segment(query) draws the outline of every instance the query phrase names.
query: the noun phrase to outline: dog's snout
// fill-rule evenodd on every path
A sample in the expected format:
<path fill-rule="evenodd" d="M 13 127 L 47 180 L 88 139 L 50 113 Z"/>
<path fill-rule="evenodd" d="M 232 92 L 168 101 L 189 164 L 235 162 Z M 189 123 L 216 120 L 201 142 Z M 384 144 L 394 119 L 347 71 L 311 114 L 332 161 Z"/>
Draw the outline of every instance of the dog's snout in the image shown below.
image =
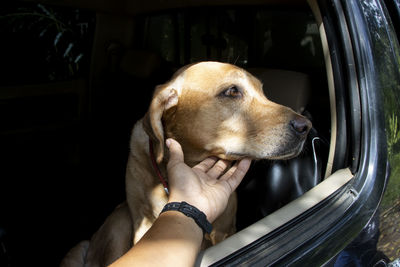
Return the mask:
<path fill-rule="evenodd" d="M 298 134 L 302 135 L 306 135 L 308 133 L 312 126 L 310 121 L 307 118 L 301 117 L 300 116 L 290 121 L 290 125 L 293 130 Z"/>

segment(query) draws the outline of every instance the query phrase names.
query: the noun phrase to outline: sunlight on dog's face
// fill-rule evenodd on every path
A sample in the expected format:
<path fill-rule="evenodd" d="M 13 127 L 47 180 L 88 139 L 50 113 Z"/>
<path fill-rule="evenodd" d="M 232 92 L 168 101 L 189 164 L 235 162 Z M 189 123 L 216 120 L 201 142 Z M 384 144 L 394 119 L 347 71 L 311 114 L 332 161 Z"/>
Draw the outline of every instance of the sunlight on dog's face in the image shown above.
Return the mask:
<path fill-rule="evenodd" d="M 287 107 L 269 101 L 264 95 L 261 82 L 246 71 L 232 65 L 214 62 L 203 62 L 189 67 L 184 70 L 171 82 L 169 87 L 174 88 L 178 91 L 178 104 L 164 114 L 163 123 L 167 136 L 175 138 L 181 143 L 185 151 L 185 156 L 201 159 L 211 155 L 221 158 L 234 160 L 245 157 L 257 159 L 285 159 L 297 156 L 301 151 L 308 132 L 311 127 L 310 121 Z"/>

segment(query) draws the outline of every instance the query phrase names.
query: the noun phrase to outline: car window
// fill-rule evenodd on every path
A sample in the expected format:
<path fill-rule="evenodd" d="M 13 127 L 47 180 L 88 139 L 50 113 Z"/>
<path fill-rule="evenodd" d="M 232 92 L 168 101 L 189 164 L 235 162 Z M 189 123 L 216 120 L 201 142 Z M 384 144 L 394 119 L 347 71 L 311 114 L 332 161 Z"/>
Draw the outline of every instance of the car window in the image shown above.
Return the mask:
<path fill-rule="evenodd" d="M 41 242 L 52 245 L 53 237 L 64 241 L 57 244 L 69 248 L 83 235 L 92 234 L 107 214 L 107 210 L 124 197 L 123 178 L 125 172 L 129 134 L 134 122 L 146 112 L 154 86 L 166 81 L 177 68 L 190 63 L 205 60 L 214 60 L 231 63 L 277 79 L 275 89 L 280 93 L 282 79 L 297 91 L 288 91 L 280 95 L 281 99 L 307 99 L 298 111 L 311 118 L 319 138 L 309 143 L 298 165 L 285 162 L 278 169 L 304 170 L 303 175 L 312 178 L 311 172 L 318 168 L 322 174 L 327 157 L 323 154 L 315 164 L 311 154 L 327 149 L 330 137 L 330 109 L 325 64 L 318 28 L 311 10 L 305 6 L 217 7 L 178 9 L 138 15 L 126 14 L 122 16 L 109 12 L 24 3 L 9 5 L 0 9 L 0 32 L 3 38 L 0 44 L 1 70 L 3 76 L 0 82 L 0 114 L 7 114 L 0 129 L 2 136 L 0 158 L 4 164 L 1 199 L 4 207 L 21 195 L 29 200 L 28 213 L 30 217 L 36 216 L 37 210 L 29 207 L 44 207 L 49 200 L 66 209 L 46 214 L 34 225 L 38 230 L 35 235 L 46 233 Z M 239 212 L 238 231 L 295 199 L 321 180 L 316 178 L 314 183 L 304 182 L 299 176 L 283 173 L 286 177 L 296 181 L 289 186 L 276 183 L 272 186 L 266 184 L 266 164 L 262 161 L 263 166 L 257 170 L 256 179 L 247 181 L 257 181 L 264 184 L 244 183 L 242 193 L 243 204 Z M 48 234 L 46 222 L 57 216 L 61 219 L 57 229 L 64 229 L 67 224 L 70 230 L 52 235 Z M 20 164 L 21 151 L 31 160 L 21 168 Z M 6 210 L 7 223 L 13 223 L 13 210 Z M 29 185 L 20 190 L 19 184 L 27 180 Z M 24 233 L 18 225 L 10 230 Z M 270 191 L 279 197 L 271 201 Z M 61 190 L 48 190 L 49 184 Z M 276 176 L 275 181 L 290 181 Z M 103 192 L 107 192 L 110 197 L 105 200 Z M 111 184 L 118 189 L 110 190 Z M 273 95 L 268 87 L 268 96 Z M 57 260 L 60 255 L 51 255 Z M 85 113 L 91 120 L 86 121 Z"/>
<path fill-rule="evenodd" d="M 300 196 L 321 181 L 325 172 L 330 136 L 330 109 L 325 64 L 319 30 L 314 16 L 309 7 L 292 8 L 266 7 L 252 8 L 247 6 L 239 8 L 202 8 L 166 11 L 162 13 L 139 15 L 136 20 L 135 48 L 140 51 L 147 51 L 158 56 L 174 69 L 190 63 L 207 60 L 212 60 L 232 63 L 247 69 L 263 81 L 265 94 L 273 101 L 290 106 L 292 99 L 306 102 L 299 108 L 295 105 L 291 107 L 297 111 L 302 112 L 311 118 L 315 131 L 299 161 L 272 164 L 260 163 L 253 167 L 248 177 L 238 190 L 239 202 L 237 227 L 241 229 L 262 218 Z M 298 164 L 302 164 L 304 172 L 296 171 Z M 318 155 L 318 159 L 312 159 L 313 149 Z"/>

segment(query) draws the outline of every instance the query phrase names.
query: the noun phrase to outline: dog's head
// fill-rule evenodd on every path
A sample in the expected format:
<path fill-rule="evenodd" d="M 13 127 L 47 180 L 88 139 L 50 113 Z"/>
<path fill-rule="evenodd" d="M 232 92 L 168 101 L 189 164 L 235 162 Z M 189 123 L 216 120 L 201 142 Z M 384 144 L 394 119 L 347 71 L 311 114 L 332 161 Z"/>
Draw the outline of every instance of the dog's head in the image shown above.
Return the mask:
<path fill-rule="evenodd" d="M 184 67 L 175 74 L 170 81 L 156 88 L 150 107 L 143 121 L 144 127 L 154 144 L 157 161 L 161 162 L 164 155 L 164 139 L 171 137 L 177 140 L 182 146 L 185 153 L 185 161 L 194 164 L 210 156 L 233 160 L 248 157 L 255 159 L 286 159 L 297 156 L 301 151 L 308 132 L 311 127 L 311 122 L 287 107 L 269 101 L 264 95 L 261 82 L 243 69 L 229 64 L 214 62 L 204 62 Z"/>

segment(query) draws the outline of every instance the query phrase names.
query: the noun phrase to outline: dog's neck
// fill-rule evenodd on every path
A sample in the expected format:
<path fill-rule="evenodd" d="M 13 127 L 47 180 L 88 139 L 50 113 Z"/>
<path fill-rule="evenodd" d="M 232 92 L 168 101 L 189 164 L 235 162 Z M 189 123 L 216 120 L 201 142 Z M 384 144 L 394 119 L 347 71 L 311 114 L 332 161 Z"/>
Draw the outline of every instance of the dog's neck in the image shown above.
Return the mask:
<path fill-rule="evenodd" d="M 157 175 L 159 180 L 163 186 L 166 193 L 169 195 L 169 190 L 168 183 L 167 179 L 163 176 L 156 161 L 156 158 L 154 152 L 153 143 L 151 139 L 151 138 L 148 139 L 149 147 L 149 155 L 151 160 L 152 166 Z"/>
<path fill-rule="evenodd" d="M 132 132 L 130 143 L 130 151 L 128 160 L 126 180 L 127 184 L 127 191 L 131 190 L 136 184 L 141 182 L 147 186 L 148 186 L 148 190 L 152 190 L 153 187 L 158 184 L 161 184 L 152 163 L 150 155 L 149 138 L 143 127 L 141 119 L 135 125 Z M 166 162 L 164 159 L 161 163 L 157 164 L 158 168 L 160 172 L 163 177 L 167 177 L 166 166 Z M 148 179 L 144 182 L 140 181 L 141 177 L 153 177 L 153 179 Z"/>
<path fill-rule="evenodd" d="M 157 164 L 157 169 L 151 159 L 153 157 L 155 158 L 155 153 L 151 156 L 149 141 L 149 136 L 144 130 L 142 121 L 140 120 L 135 125 L 132 132 L 130 147 L 130 154 L 128 162 L 127 177 L 127 187 L 134 186 L 131 182 L 137 179 L 137 177 L 146 176 L 154 177 L 152 185 L 157 184 L 162 185 L 158 173 L 157 175 L 158 170 L 163 178 L 167 181 L 167 172 L 166 167 L 169 157 L 168 148 L 164 148 L 165 153 L 162 162 Z M 208 156 L 197 152 L 195 148 L 192 152 L 189 145 L 182 142 L 181 143 L 185 148 L 185 163 L 192 167 L 198 164 L 201 160 Z M 174 138 L 173 134 L 167 134 L 168 137 Z M 142 173 L 146 171 L 146 174 Z"/>

